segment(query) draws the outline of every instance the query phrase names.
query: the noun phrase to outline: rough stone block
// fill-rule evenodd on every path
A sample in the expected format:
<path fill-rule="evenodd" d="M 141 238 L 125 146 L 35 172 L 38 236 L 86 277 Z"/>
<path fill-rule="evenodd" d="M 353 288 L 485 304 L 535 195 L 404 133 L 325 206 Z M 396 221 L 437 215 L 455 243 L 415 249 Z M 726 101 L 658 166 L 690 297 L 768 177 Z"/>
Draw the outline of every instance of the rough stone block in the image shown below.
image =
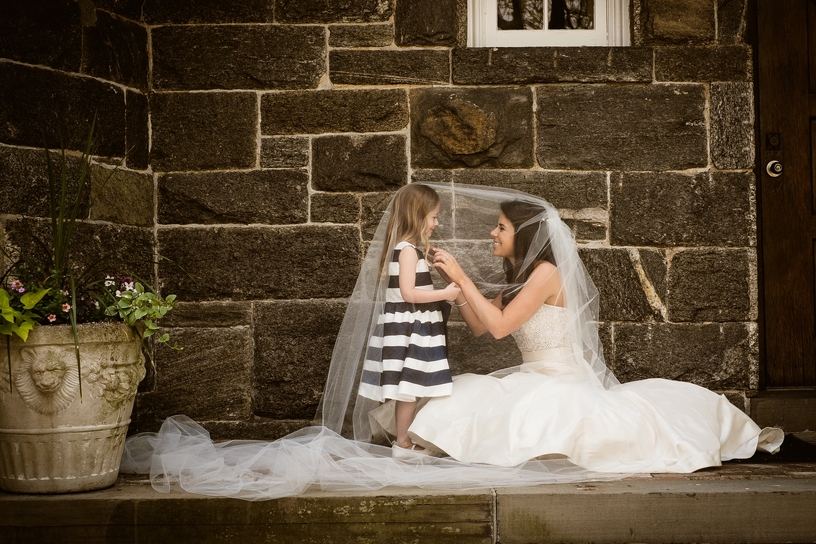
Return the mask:
<path fill-rule="evenodd" d="M 295 298 L 328 298 L 350 296 L 360 267 L 360 238 L 358 229 L 348 226 L 301 226 L 297 227 L 243 227 L 165 228 L 159 229 L 159 254 L 171 261 L 160 261 L 159 267 L 164 291 L 177 294 L 182 301 L 200 301 L 226 299 L 239 300 Z"/>
<path fill-rule="evenodd" d="M 72 0 L 32 0 L 23 2 L 9 1 L 0 3 L 0 57 L 30 64 L 45 65 L 59 70 L 78 71 L 80 66 L 82 49 L 82 31 L 79 6 Z"/>
<path fill-rule="evenodd" d="M 230 328 L 179 328 L 166 330 L 174 342 L 185 348 L 178 352 L 163 346 L 158 348 L 155 356 L 156 368 L 156 387 L 154 391 L 140 396 L 138 408 L 143 420 L 147 414 L 159 421 L 172 415 L 183 414 L 197 420 L 217 419 L 222 420 L 248 419 L 252 413 L 251 388 L 251 376 L 253 355 L 251 331 L 249 327 L 234 327 Z"/>
<path fill-rule="evenodd" d="M 312 420 L 314 414 L 308 419 L 283 420 L 262 418 L 254 415 L 250 421 L 196 421 L 210 433 L 212 440 L 257 440 L 272 441 L 314 424 Z"/>
<path fill-rule="evenodd" d="M 407 171 L 406 138 L 402 135 L 390 135 L 358 136 L 327 136 L 314 138 L 312 142 L 312 188 L 322 191 L 340 192 L 355 191 L 376 191 L 395 190 L 407 183 Z"/>
<path fill-rule="evenodd" d="M 459 48 L 453 50 L 452 63 L 453 83 L 465 85 L 504 84 L 560 83 L 574 82 L 589 83 L 612 82 L 652 82 L 653 48 L 629 47 L 590 47 L 554 48 L 548 47 L 526 48 Z"/>
<path fill-rule="evenodd" d="M 361 209 L 360 199 L 355 195 L 347 193 L 312 193 L 311 198 L 310 214 L 312 222 L 349 223 L 355 223 L 359 221 Z"/>
<path fill-rule="evenodd" d="M 36 217 L 50 217 L 49 188 L 46 158 L 44 150 L 4 146 L 0 146 L 0 214 L 22 215 Z M 75 156 L 68 155 L 68 163 L 69 181 L 77 178 L 79 162 Z M 78 217 L 82 218 L 87 217 L 89 200 L 87 197 L 79 210 Z M 51 152 L 51 162 L 57 169 L 60 158 L 58 152 Z M 72 182 L 69 186 L 70 195 L 76 190 L 76 184 Z"/>
<path fill-rule="evenodd" d="M 755 161 L 754 126 L 755 119 L 753 107 L 754 99 L 751 83 L 741 83 L 715 82 L 710 84 L 711 153 L 712 162 L 718 169 L 752 169 Z"/>
<path fill-rule="evenodd" d="M 465 4 L 456 0 L 401 0 L 397 2 L 394 19 L 395 23 L 396 44 L 402 46 L 454 46 L 457 42 L 460 24 L 466 24 L 467 11 Z"/>
<path fill-rule="evenodd" d="M 450 322 L 448 328 L 448 358 L 451 368 L 452 374 L 457 375 L 466 373 L 485 374 L 504 368 L 521 364 L 521 355 L 511 335 L 497 341 L 488 333 L 475 338 L 464 322 Z M 452 319 L 459 317 L 452 315 Z"/>
<path fill-rule="evenodd" d="M 141 10 L 144 14 L 144 21 L 150 25 L 173 24 L 209 24 L 244 23 L 274 23 L 274 0 L 243 0 L 239 2 L 225 2 L 221 0 L 198 0 L 191 2 L 184 0 L 140 0 Z"/>
<path fill-rule="evenodd" d="M 71 259 L 79 276 L 89 269 L 92 276 L 102 280 L 106 273 L 129 273 L 150 280 L 154 277 L 153 270 L 153 259 L 154 249 L 152 229 L 147 228 L 98 223 L 89 223 L 83 221 L 75 223 L 70 250 Z M 44 242 L 50 241 L 50 219 L 18 219 L 9 221 L 5 225 L 6 231 L 12 234 L 10 238 L 13 245 L 20 248 L 29 255 L 37 255 L 41 254 L 29 234 L 33 233 Z"/>
<path fill-rule="evenodd" d="M 702 85 L 597 86 L 560 85 L 537 87 L 537 112 L 538 132 L 536 153 L 539 165 L 546 169 L 562 169 L 675 170 L 706 167 L 708 163 L 706 122 L 704 112 L 706 99 Z"/>
<path fill-rule="evenodd" d="M 663 47 L 655 49 L 655 81 L 671 82 L 735 81 L 739 82 L 752 81 L 752 61 L 751 48 L 744 45 L 730 45 L 728 46 L 689 47 Z"/>
<path fill-rule="evenodd" d="M 602 172 L 563 172 L 520 170 L 454 170 L 453 175 L 454 183 L 461 183 L 511 188 L 543 198 L 559 209 L 607 208 L 607 187 L 606 174 Z"/>
<path fill-rule="evenodd" d="M 643 37 L 644 43 L 706 43 L 715 41 L 715 4 L 710 0 L 682 0 L 670 2 L 663 2 L 659 0 L 641 0 L 641 14 Z"/>
<path fill-rule="evenodd" d="M 261 150 L 260 163 L 262 168 L 304 168 L 308 166 L 309 162 L 309 139 L 304 137 L 273 137 L 271 138 L 262 138 L 261 143 Z"/>
<path fill-rule="evenodd" d="M 303 223 L 307 221 L 308 197 L 308 174 L 302 170 L 256 170 L 252 171 L 166 174 L 160 177 L 158 187 L 158 224 L 281 224 Z"/>
<path fill-rule="evenodd" d="M 96 165 L 91 172 L 91 205 L 90 216 L 91 220 L 109 221 L 114 223 L 148 227 L 152 227 L 154 220 L 154 184 L 152 175 L 121 169 L 112 169 Z"/>
<path fill-rule="evenodd" d="M 274 93 L 263 95 L 261 102 L 262 134 L 316 134 L 330 132 L 381 132 L 402 130 L 408 123 L 408 105 L 407 96 L 404 90 L 395 89 L 391 90 L 342 90 L 291 92 Z"/>
<path fill-rule="evenodd" d="M 445 50 L 424 50 L 420 49 L 392 50 L 360 49 L 362 50 L 332 50 L 329 54 L 329 67 L 330 78 L 333 84 L 367 85 L 425 85 L 446 84 L 450 82 L 450 53 Z"/>
<path fill-rule="evenodd" d="M 411 91 L 411 159 L 413 168 L 459 168 L 463 166 L 501 168 L 528 168 L 533 166 L 533 142 L 532 95 L 528 88 L 493 88 L 471 89 L 432 88 Z"/>
<path fill-rule="evenodd" d="M 694 383 L 714 390 L 737 390 L 750 388 L 750 365 L 758 358 L 756 331 L 754 324 L 737 323 L 715 324 L 678 324 L 674 323 L 644 324 L 614 324 L 614 339 L 615 345 L 614 372 L 621 382 L 652 378 L 664 378 Z"/>
<path fill-rule="evenodd" d="M 142 8 L 146 0 L 93 0 L 93 4 L 96 8 L 105 10 L 117 14 L 135 21 L 140 21 L 142 18 Z"/>
<path fill-rule="evenodd" d="M 748 0 L 718 0 L 717 5 L 717 41 L 721 44 L 728 44 L 743 43 L 745 38 L 747 9 Z"/>
<path fill-rule="evenodd" d="M 254 166 L 256 161 L 257 99 L 254 93 L 219 93 L 153 93 L 150 98 L 152 139 L 150 163 L 154 170 L 162 171 L 246 168 Z"/>
<path fill-rule="evenodd" d="M 605 240 L 607 225 L 607 187 L 606 174 L 599 172 L 567 172 L 508 170 L 454 170 L 453 175 L 454 182 L 512 188 L 542 197 L 558 208 L 562 218 L 570 227 L 578 240 Z"/>
<path fill-rule="evenodd" d="M 255 359 L 253 369 L 253 396 L 254 412 L 259 415 L 284 419 L 304 419 L 313 417 L 322 394 L 334 346 L 347 305 L 345 301 L 281 301 L 256 304 L 254 318 L 255 326 Z"/>
<path fill-rule="evenodd" d="M 96 10 L 94 24 L 83 26 L 83 47 L 82 72 L 100 78 L 116 82 L 143 90 L 147 89 L 148 77 L 147 29 L 139 24 L 114 16 L 104 11 Z"/>
<path fill-rule="evenodd" d="M 752 271 L 755 267 L 756 254 L 753 249 L 691 249 L 678 252 L 672 257 L 668 277 L 668 302 L 669 320 L 675 322 L 710 322 L 747 321 L 756 319 L 756 310 L 751 298 Z"/>
<path fill-rule="evenodd" d="M 301 0 L 276 0 L 275 20 L 280 23 L 295 23 L 299 24 L 310 23 L 322 24 L 331 23 L 350 23 L 387 22 L 393 14 L 395 0 L 348 0 L 341 2 L 334 0 L 315 0 L 307 3 Z"/>
<path fill-rule="evenodd" d="M 94 149 L 95 154 L 120 157 L 124 155 L 125 145 L 125 94 L 123 89 L 92 78 L 75 76 L 55 71 L 9 63 L 0 63 L 0 141 L 6 143 L 42 147 L 45 133 L 49 147 L 59 148 L 61 131 L 67 149 L 79 150 L 84 148 L 93 118 L 97 114 Z"/>
<path fill-rule="evenodd" d="M 613 174 L 611 181 L 610 231 L 612 245 L 674 246 L 749 246 L 754 238 L 755 227 L 751 201 L 753 195 L 754 175 L 750 172 L 705 172 L 691 175 L 668 172 L 635 172 L 629 173 Z"/>
<path fill-rule="evenodd" d="M 369 242 L 373 237 L 377 227 L 382 218 L 384 212 L 389 203 L 394 196 L 394 192 L 384 192 L 380 193 L 372 193 L 361 195 L 361 214 L 360 225 L 362 239 Z"/>
<path fill-rule="evenodd" d="M 394 26 L 390 23 L 384 23 L 380 24 L 342 25 L 331 25 L 329 28 L 329 46 L 338 48 L 359 47 L 382 47 L 390 45 L 394 42 Z"/>
<path fill-rule="evenodd" d="M 665 307 L 665 303 L 667 291 L 667 256 L 665 250 L 654 250 L 642 248 L 632 250 L 640 260 L 640 265 L 644 272 L 649 283 L 652 287 L 659 298 L 660 304 Z"/>
<path fill-rule="evenodd" d="M 180 327 L 189 328 L 210 328 L 251 326 L 253 308 L 251 303 L 245 302 L 218 301 L 208 302 L 189 302 L 179 301 L 177 306 L 163 318 L 162 323 L 163 327 L 176 328 Z"/>
<path fill-rule="evenodd" d="M 628 250 L 619 248 L 585 248 L 578 251 L 590 276 L 598 287 L 600 302 L 599 312 L 601 321 L 647 321 L 662 320 L 661 314 L 653 305 L 659 308 L 660 301 L 650 300 L 636 268 L 638 264 Z"/>
<path fill-rule="evenodd" d="M 152 29 L 153 87 L 158 90 L 246 89 L 291 89 L 316 88 L 325 70 L 325 29 L 311 26 L 247 25 L 206 25 L 202 26 L 165 26 Z"/>
<path fill-rule="evenodd" d="M 449 170 L 413 170 L 411 174 L 411 183 L 427 183 L 450 184 L 453 179 L 453 171 Z"/>
<path fill-rule="evenodd" d="M 126 132 L 125 136 L 126 144 L 126 166 L 133 169 L 146 169 L 148 165 L 149 145 L 149 133 L 148 104 L 147 97 L 143 94 L 129 90 L 126 90 Z"/>

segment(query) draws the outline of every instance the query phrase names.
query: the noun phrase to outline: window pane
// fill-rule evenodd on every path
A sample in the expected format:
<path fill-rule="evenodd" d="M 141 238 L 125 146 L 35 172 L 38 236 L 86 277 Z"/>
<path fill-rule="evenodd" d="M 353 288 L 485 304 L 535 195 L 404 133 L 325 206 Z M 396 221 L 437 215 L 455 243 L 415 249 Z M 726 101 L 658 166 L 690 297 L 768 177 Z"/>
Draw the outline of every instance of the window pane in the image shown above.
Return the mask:
<path fill-rule="evenodd" d="M 540 30 L 544 28 L 543 23 L 543 0 L 497 0 L 497 25 L 499 30 L 510 30 L 531 29 Z"/>
<path fill-rule="evenodd" d="M 594 0 L 548 0 L 548 28 L 553 29 L 594 29 Z"/>

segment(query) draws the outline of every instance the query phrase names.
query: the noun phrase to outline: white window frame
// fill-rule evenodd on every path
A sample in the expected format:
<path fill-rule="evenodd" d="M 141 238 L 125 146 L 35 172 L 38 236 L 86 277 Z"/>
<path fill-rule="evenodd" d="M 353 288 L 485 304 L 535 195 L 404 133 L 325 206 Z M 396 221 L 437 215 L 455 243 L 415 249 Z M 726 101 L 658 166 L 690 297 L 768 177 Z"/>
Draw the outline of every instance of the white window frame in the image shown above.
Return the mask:
<path fill-rule="evenodd" d="M 595 0 L 595 28 L 586 30 L 579 29 L 553 30 L 548 29 L 498 30 L 497 21 L 497 0 L 468 0 L 468 47 L 524 47 L 549 46 L 630 46 L 629 19 L 629 0 Z"/>

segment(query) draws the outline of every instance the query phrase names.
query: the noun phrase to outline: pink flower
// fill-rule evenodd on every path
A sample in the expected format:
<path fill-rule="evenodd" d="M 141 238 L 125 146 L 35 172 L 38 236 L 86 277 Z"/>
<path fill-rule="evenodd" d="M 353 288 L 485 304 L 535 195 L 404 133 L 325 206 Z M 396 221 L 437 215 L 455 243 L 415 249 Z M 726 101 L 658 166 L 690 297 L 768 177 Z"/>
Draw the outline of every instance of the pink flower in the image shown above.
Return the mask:
<path fill-rule="evenodd" d="M 63 303 L 65 304 L 62 304 L 62 308 L 63 312 L 67 312 L 71 309 L 71 305 L 67 303 Z"/>
<path fill-rule="evenodd" d="M 12 290 L 17 290 L 21 289 L 25 286 L 24 285 L 21 281 L 17 280 L 13 280 L 10 285 Z"/>
<path fill-rule="evenodd" d="M 48 319 L 49 322 L 53 323 L 57 318 L 55 314 L 50 314 L 47 319 Z"/>
<path fill-rule="evenodd" d="M 25 292 L 25 288 L 21 287 L 18 290 L 19 293 L 23 293 Z"/>
<path fill-rule="evenodd" d="M 64 297 L 68 297 L 69 296 L 69 292 L 66 290 L 64 290 L 63 289 L 62 294 Z"/>

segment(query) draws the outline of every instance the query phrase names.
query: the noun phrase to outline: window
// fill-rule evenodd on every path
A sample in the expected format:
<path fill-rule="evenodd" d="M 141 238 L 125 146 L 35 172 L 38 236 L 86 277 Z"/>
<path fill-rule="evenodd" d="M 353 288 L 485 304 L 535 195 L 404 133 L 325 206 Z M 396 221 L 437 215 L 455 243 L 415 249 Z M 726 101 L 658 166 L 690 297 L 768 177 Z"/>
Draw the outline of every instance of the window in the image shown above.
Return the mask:
<path fill-rule="evenodd" d="M 624 46 L 630 44 L 628 0 L 468 0 L 468 47 L 475 47 L 585 46 Z"/>

